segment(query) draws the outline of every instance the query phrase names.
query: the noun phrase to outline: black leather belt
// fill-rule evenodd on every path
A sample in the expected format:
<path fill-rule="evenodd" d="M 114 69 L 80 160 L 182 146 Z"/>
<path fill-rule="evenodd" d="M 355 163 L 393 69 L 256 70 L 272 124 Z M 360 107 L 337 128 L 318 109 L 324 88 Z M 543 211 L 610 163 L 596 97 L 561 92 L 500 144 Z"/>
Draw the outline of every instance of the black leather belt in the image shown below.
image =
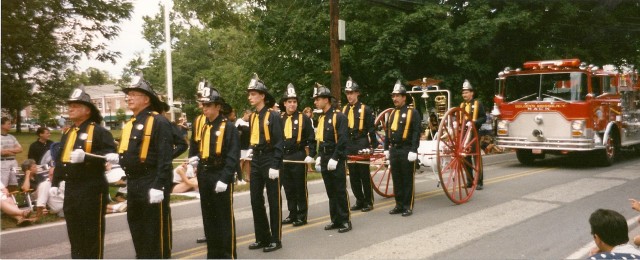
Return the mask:
<path fill-rule="evenodd" d="M 401 143 L 391 143 L 390 146 L 396 148 L 410 147 L 410 145 L 409 144 Z"/>
<path fill-rule="evenodd" d="M 1 161 L 15 160 L 15 158 L 0 158 Z"/>

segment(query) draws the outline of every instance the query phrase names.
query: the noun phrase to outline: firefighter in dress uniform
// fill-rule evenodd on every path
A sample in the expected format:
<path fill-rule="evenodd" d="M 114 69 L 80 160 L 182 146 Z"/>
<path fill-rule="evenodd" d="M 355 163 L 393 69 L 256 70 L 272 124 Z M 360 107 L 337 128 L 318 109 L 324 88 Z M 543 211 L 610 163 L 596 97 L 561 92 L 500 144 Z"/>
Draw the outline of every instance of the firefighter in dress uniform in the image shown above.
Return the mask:
<path fill-rule="evenodd" d="M 372 109 L 358 100 L 361 93 L 359 85 L 349 77 L 345 88 L 348 104 L 344 106 L 342 112 L 348 117 L 348 127 L 349 137 L 346 145 L 347 155 L 370 154 L 378 145 L 374 125 L 374 117 Z M 351 188 L 356 199 L 355 205 L 351 207 L 351 210 L 360 210 L 363 212 L 367 212 L 373 209 L 374 200 L 369 168 L 369 164 L 352 163 L 348 164 Z"/>
<path fill-rule="evenodd" d="M 417 110 L 409 106 L 412 98 L 398 79 L 391 94 L 395 108 L 392 112 L 387 123 L 386 134 L 387 140 L 384 144 L 384 155 L 390 162 L 390 170 L 392 174 L 393 183 L 396 205 L 388 214 L 400 214 L 405 217 L 412 215 L 414 200 L 415 171 L 420 134 L 420 115 Z"/>
<path fill-rule="evenodd" d="M 171 215 L 169 202 L 172 180 L 172 161 L 173 147 L 171 126 L 169 121 L 162 115 L 163 105 L 149 83 L 143 79 L 141 73 L 133 77 L 132 85 L 122 90 L 126 95 L 127 106 L 133 112 L 133 116 L 126 124 L 123 130 L 120 144 L 118 148 L 119 158 L 119 163 L 127 176 L 128 202 L 127 218 L 135 249 L 137 258 L 171 258 L 172 238 Z"/>
<path fill-rule="evenodd" d="M 310 119 L 298 110 L 298 98 L 294 87 L 291 83 L 287 86 L 287 90 L 280 102 L 284 110 L 282 117 L 282 123 L 284 126 L 283 156 L 284 160 L 303 161 L 306 163 L 284 163 L 282 170 L 282 185 L 284 188 L 287 200 L 289 215 L 281 222 L 284 224 L 293 224 L 293 226 L 301 226 L 307 224 L 308 206 L 307 174 L 306 165 L 309 163 L 316 163 L 313 158 L 316 154 L 315 143 L 315 133 Z M 305 147 L 308 147 L 309 155 L 306 154 Z"/>
<path fill-rule="evenodd" d="M 348 137 L 348 121 L 345 115 L 335 110 L 332 106 L 332 97 L 330 91 L 326 86 L 316 83 L 313 96 L 315 107 L 322 110 L 319 118 L 316 133 L 316 140 L 318 144 L 318 156 L 316 159 L 316 171 L 321 172 L 329 200 L 330 216 L 332 222 L 323 228 L 329 230 L 337 229 L 339 233 L 349 232 L 352 228 L 352 224 L 350 219 L 349 200 L 346 184 L 346 158 L 345 149 Z"/>
<path fill-rule="evenodd" d="M 188 156 L 189 157 L 188 161 L 196 170 L 199 158 L 200 139 L 202 135 L 202 129 L 206 122 L 206 116 L 202 113 L 197 116 L 192 124 L 192 132 L 190 140 Z M 198 83 L 197 90 L 196 98 L 198 109 L 202 110 L 203 106 L 200 101 L 203 97 L 203 93 L 205 88 L 210 89 L 211 87 L 210 83 L 203 79 Z M 203 243 L 207 242 L 206 237 L 201 237 L 196 239 L 196 243 Z"/>
<path fill-rule="evenodd" d="M 59 195 L 59 185 L 61 181 L 66 181 L 66 186 L 64 200 L 64 209 L 72 258 L 103 258 L 104 246 L 106 206 L 109 200 L 108 183 L 104 176 L 106 159 L 87 155 L 87 153 L 107 156 L 107 158 L 117 159 L 114 140 L 110 132 L 101 126 L 102 117 L 99 111 L 91 101 L 90 97 L 83 89 L 79 88 L 74 90 L 67 101 L 69 119 L 73 122 L 73 126 L 64 132 L 61 139 L 62 153 L 57 156 L 52 185 L 50 192 L 53 196 Z"/>
<path fill-rule="evenodd" d="M 463 102 L 459 105 L 472 117 L 466 119 L 474 124 L 477 130 L 486 122 L 486 116 L 484 108 L 481 102 L 474 98 L 474 91 L 473 87 L 468 80 L 465 80 L 462 87 L 462 92 Z M 465 159 L 468 163 L 466 166 L 467 172 L 467 187 L 472 187 L 473 181 L 473 167 L 472 156 L 466 156 Z M 477 174 L 479 175 L 476 188 L 478 190 L 483 190 L 483 172 L 481 171 Z M 471 149 L 476 149 L 473 145 Z"/>
<path fill-rule="evenodd" d="M 247 155 L 252 158 L 251 164 L 250 193 L 256 240 L 255 242 L 249 245 L 249 249 L 258 249 L 263 248 L 264 253 L 281 249 L 282 225 L 280 187 L 280 170 L 282 166 L 283 149 L 282 151 L 283 131 L 279 112 L 270 109 L 275 105 L 275 100 L 259 77 L 255 74 L 248 87 L 248 102 L 256 109 L 250 118 L 250 149 Z M 267 192 L 267 197 L 269 205 L 269 218 L 266 212 L 264 194 L 265 185 Z"/>
<path fill-rule="evenodd" d="M 207 119 L 203 128 L 199 150 L 198 179 L 204 229 L 207 240 L 207 259 L 218 259 L 222 258 L 233 259 L 237 258 L 236 247 L 235 222 L 233 207 L 233 180 L 236 167 L 239 162 L 240 152 L 238 132 L 234 124 L 222 115 L 222 108 L 226 102 L 215 88 L 204 88 L 203 97 L 199 100 L 203 105 L 203 112 Z"/>

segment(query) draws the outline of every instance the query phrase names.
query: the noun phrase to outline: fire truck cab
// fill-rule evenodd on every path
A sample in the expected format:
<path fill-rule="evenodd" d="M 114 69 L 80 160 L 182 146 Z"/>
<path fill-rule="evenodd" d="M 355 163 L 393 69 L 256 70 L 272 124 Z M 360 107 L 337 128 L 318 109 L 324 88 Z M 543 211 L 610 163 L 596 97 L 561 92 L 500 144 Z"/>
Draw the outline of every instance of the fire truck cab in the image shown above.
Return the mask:
<path fill-rule="evenodd" d="M 514 149 L 521 164 L 530 164 L 536 159 L 542 159 L 547 154 L 566 154 L 576 152 L 589 153 L 602 165 L 607 166 L 612 164 L 621 150 L 631 148 L 640 151 L 640 84 L 637 70 L 632 67 L 619 70 L 610 65 L 601 68 L 583 63 L 578 59 L 565 59 L 561 60 L 529 61 L 524 63 L 522 69 L 506 68 L 498 74 L 494 104 L 491 114 L 497 119 L 495 124 L 496 144 L 504 148 Z"/>

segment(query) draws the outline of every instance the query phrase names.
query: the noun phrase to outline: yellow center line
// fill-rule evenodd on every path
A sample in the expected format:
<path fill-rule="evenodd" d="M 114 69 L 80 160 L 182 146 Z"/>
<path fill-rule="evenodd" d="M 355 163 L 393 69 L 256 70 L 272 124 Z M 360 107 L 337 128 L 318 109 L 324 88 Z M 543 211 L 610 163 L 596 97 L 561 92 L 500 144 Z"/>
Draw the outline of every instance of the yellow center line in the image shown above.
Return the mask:
<path fill-rule="evenodd" d="M 490 184 L 502 182 L 513 179 L 544 172 L 555 169 L 547 166 L 546 168 L 536 169 L 506 175 L 492 178 L 486 181 L 485 184 Z M 283 227 L 283 235 L 286 234 L 297 231 L 301 231 L 307 229 L 319 226 L 323 224 L 327 224 L 330 218 L 329 214 L 309 220 L 307 225 L 297 227 L 289 226 Z M 203 256 L 207 254 L 206 246 L 200 246 L 193 248 L 177 252 L 172 253 L 172 258 L 194 258 Z M 421 200 L 445 194 L 442 189 L 434 190 L 423 192 L 415 196 L 415 200 Z M 237 247 L 247 245 L 254 242 L 254 233 L 236 237 L 237 244 L 236 242 Z M 373 211 L 385 209 L 395 206 L 395 200 L 387 200 L 382 202 L 376 203 Z M 351 212 L 351 216 L 358 216 L 369 212 Z"/>

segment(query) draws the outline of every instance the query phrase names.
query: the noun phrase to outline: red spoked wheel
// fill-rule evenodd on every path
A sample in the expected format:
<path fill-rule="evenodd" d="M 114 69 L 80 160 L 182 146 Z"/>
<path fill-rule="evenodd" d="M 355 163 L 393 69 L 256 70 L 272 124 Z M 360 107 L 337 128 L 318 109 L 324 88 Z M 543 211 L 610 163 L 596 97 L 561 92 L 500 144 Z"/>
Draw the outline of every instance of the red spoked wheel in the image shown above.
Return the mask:
<path fill-rule="evenodd" d="M 393 183 L 389 166 L 383 154 L 378 151 L 371 156 L 370 161 L 370 175 L 374 191 L 381 196 L 389 198 L 394 196 Z M 385 134 L 384 134 L 390 114 L 393 110 L 393 108 L 388 108 L 382 112 L 376 117 L 375 124 L 377 136 L 381 142 L 385 142 Z"/>
<path fill-rule="evenodd" d="M 472 196 L 476 188 L 478 177 L 482 172 L 482 161 L 480 145 L 477 131 L 473 123 L 468 120 L 469 116 L 462 108 L 454 107 L 447 111 L 442 119 L 438 129 L 436 150 L 437 160 L 437 170 L 441 185 L 445 193 L 450 200 L 457 204 L 461 204 L 467 202 Z"/>

